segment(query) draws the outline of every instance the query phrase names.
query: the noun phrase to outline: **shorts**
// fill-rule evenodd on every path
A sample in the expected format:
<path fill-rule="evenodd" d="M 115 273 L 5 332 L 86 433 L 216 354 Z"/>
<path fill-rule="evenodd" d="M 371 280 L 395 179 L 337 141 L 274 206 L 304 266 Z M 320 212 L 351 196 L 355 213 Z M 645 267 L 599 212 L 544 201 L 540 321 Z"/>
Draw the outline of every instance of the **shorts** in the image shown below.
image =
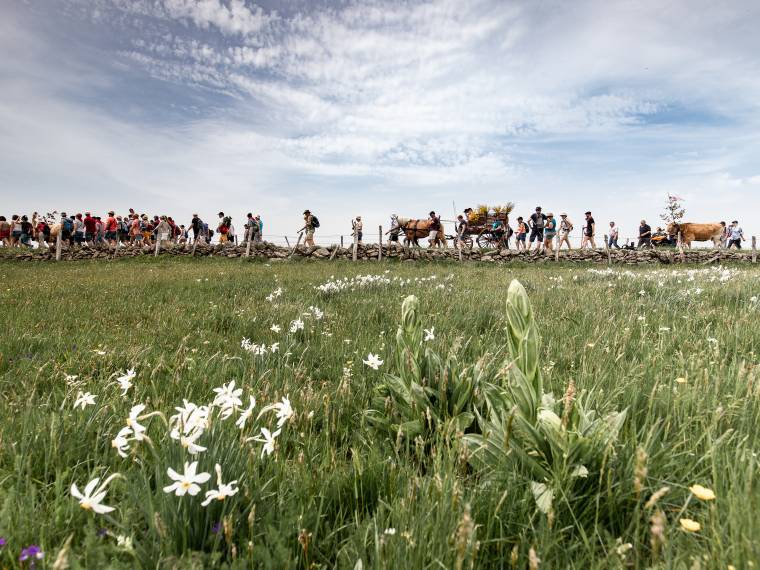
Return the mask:
<path fill-rule="evenodd" d="M 90 232 L 85 232 L 85 236 L 84 237 L 85 241 L 92 241 L 94 238 L 94 233 Z"/>
<path fill-rule="evenodd" d="M 398 242 L 399 240 L 399 233 L 397 232 L 393 233 L 392 232 L 389 236 L 389 240 L 392 242 Z"/>
<path fill-rule="evenodd" d="M 306 238 L 313 238 L 315 231 L 314 229 L 307 229 L 306 232 Z"/>
<path fill-rule="evenodd" d="M 146 230 L 142 232 L 142 237 L 147 240 L 149 240 L 151 237 L 151 232 Z"/>
<path fill-rule="evenodd" d="M 556 233 L 554 232 L 547 232 L 549 231 L 545 232 L 544 237 L 545 240 L 553 240 L 556 235 Z"/>
<path fill-rule="evenodd" d="M 363 237 L 363 232 L 359 231 L 358 233 L 357 231 L 357 241 L 361 242 Z"/>
<path fill-rule="evenodd" d="M 437 238 L 438 231 L 436 230 L 431 230 L 429 236 L 429 240 L 432 241 L 436 240 Z"/>
<path fill-rule="evenodd" d="M 142 233 L 136 233 L 138 234 L 134 234 L 133 238 L 135 239 L 133 240 L 139 241 L 143 240 L 143 236 Z"/>
<path fill-rule="evenodd" d="M 544 238 L 544 232 L 543 228 L 534 228 L 531 230 L 530 239 L 530 243 L 532 243 L 537 239 L 542 242 Z"/>
<path fill-rule="evenodd" d="M 219 240 L 221 244 L 228 241 L 228 237 L 227 234 L 220 234 Z"/>
<path fill-rule="evenodd" d="M 524 243 L 526 240 L 527 235 L 524 233 L 520 233 L 516 235 L 516 241 L 519 241 Z"/>
<path fill-rule="evenodd" d="M 738 249 L 741 249 L 741 240 L 739 239 L 731 239 L 733 240 L 729 240 L 729 244 L 728 246 L 729 248 L 733 246 L 734 246 Z"/>
<path fill-rule="evenodd" d="M 105 233 L 105 239 L 108 240 L 116 240 L 117 236 L 117 232 L 115 231 L 109 231 Z"/>
<path fill-rule="evenodd" d="M 16 239 L 18 239 L 22 236 L 22 232 L 19 230 L 14 230 L 13 232 L 12 230 L 11 236 Z"/>
<path fill-rule="evenodd" d="M 81 232 L 76 232 L 75 235 L 75 242 L 79 244 L 80 244 L 84 242 L 84 234 Z"/>

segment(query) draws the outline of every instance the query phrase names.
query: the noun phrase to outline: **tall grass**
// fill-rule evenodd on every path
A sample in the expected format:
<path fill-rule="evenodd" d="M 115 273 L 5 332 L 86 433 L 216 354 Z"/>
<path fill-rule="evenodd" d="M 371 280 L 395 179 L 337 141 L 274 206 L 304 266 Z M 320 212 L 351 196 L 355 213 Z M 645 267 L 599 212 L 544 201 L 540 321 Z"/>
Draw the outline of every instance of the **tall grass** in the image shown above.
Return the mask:
<path fill-rule="evenodd" d="M 71 567 L 486 568 L 528 567 L 530 550 L 548 568 L 746 567 L 760 558 L 758 437 L 760 433 L 758 368 L 760 271 L 749 269 L 597 271 L 567 266 L 482 267 L 447 264 L 246 263 L 227 260 L 139 259 L 111 263 L 77 262 L 56 265 L 0 263 L 4 333 L 0 338 L 0 535 L 8 542 L 0 553 L 0 566 L 17 567 L 21 547 L 39 543 L 50 567 L 70 536 L 67 558 Z M 536 475 L 520 461 L 505 460 L 497 470 L 480 468 L 465 438 L 478 433 L 489 406 L 483 382 L 494 383 L 510 361 L 507 333 L 507 287 L 518 278 L 530 297 L 540 342 L 537 359 L 544 391 L 559 401 L 572 381 L 583 406 L 601 416 L 626 410 L 617 440 L 607 446 L 592 476 L 572 486 L 572 497 L 555 496 L 555 509 L 540 509 L 535 494 Z M 412 293 L 418 298 L 420 326 L 434 330 L 434 340 L 418 340 L 434 353 L 420 384 L 449 390 L 436 381 L 475 378 L 470 418 L 446 423 L 451 408 L 439 409 L 442 427 L 399 438 L 398 417 L 388 411 L 388 427 L 371 420 L 383 410 L 389 378 L 413 378 L 396 352 L 402 300 Z M 166 420 L 185 399 L 202 405 L 214 399 L 213 389 L 233 380 L 258 401 L 250 425 L 242 431 L 216 413 L 201 442 L 209 449 L 197 456 L 201 470 L 213 475 L 202 491 L 215 487 L 214 463 L 221 464 L 225 480 L 238 479 L 240 490 L 235 496 L 202 508 L 203 495 L 179 497 L 165 493 L 168 466 L 179 471 L 190 455 L 168 435 Z M 261 458 L 261 443 L 245 440 L 275 421 L 270 411 L 256 420 L 262 407 L 289 396 L 296 414 L 284 425 L 274 454 Z M 110 444 L 137 402 L 163 414 L 144 420 L 151 443 L 135 443 L 125 459 Z M 102 516 L 80 508 L 68 488 L 117 471 L 124 476 L 111 483 L 105 503 L 118 509 Z M 328 280 L 369 273 L 382 277 L 332 293 L 314 289 Z M 244 337 L 258 344 L 280 343 L 278 352 L 256 356 L 240 347 Z M 114 378 L 132 367 L 138 373 L 124 398 Z M 697 482 L 715 491 L 715 501 L 700 501 L 688 489 Z M 96 394 L 96 405 L 73 409 L 79 391 Z M 702 530 L 690 533 L 679 526 L 680 517 L 699 521 Z M 370 352 L 385 361 L 376 371 L 363 363 Z M 324 311 L 324 319 L 304 315 L 312 305 Z M 290 322 L 301 318 L 305 329 L 289 333 Z M 118 535 L 132 538 L 132 549 L 116 544 Z M 661 538 L 651 518 L 665 517 Z M 472 372 L 477 363 L 488 363 L 487 374 Z M 280 287 L 283 294 L 268 302 L 267 296 Z M 668 486 L 653 504 L 651 495 Z"/>

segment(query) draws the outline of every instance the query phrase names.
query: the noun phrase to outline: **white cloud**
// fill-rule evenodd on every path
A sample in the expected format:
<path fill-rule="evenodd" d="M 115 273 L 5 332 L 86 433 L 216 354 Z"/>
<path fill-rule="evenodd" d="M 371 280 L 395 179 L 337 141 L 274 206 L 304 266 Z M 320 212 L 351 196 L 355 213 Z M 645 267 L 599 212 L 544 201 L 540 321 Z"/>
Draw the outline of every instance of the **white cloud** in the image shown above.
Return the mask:
<path fill-rule="evenodd" d="M 435 0 L 415 2 L 351 1 L 316 8 L 301 2 L 302 12 L 277 14 L 240 0 L 67 0 L 84 9 L 98 9 L 97 26 L 108 26 L 125 40 L 98 47 L 127 66 L 131 77 L 148 75 L 210 98 L 221 95 L 212 112 L 205 108 L 178 126 L 136 124 L 111 116 L 104 106 L 86 108 L 80 101 L 114 79 L 104 71 L 83 65 L 81 73 L 56 73 L 45 60 L 45 35 L 9 29 L 0 47 L 16 44 L 0 62 L 10 78 L 0 96 L 0 111 L 6 117 L 0 143 L 6 184 L 35 181 L 40 189 L 55 186 L 31 166 L 44 159 L 45 171 L 94 189 L 102 181 L 168 205 L 178 195 L 201 201 L 222 197 L 246 210 L 250 201 L 284 220 L 304 202 L 330 211 L 322 221 L 340 223 L 346 203 L 380 213 L 390 208 L 423 214 L 436 204 L 515 200 L 528 210 L 535 201 L 580 212 L 591 207 L 602 217 L 656 218 L 667 190 L 685 193 L 693 215 L 730 217 L 727 208 L 758 206 L 756 165 L 760 156 L 757 113 L 760 100 L 760 36 L 753 30 L 760 19 L 752 3 L 715 6 L 707 2 L 598 2 L 587 0 L 570 3 Z M 293 224 L 273 220 L 272 226 L 283 232 Z M 162 112 L 158 103 L 147 114 Z"/>

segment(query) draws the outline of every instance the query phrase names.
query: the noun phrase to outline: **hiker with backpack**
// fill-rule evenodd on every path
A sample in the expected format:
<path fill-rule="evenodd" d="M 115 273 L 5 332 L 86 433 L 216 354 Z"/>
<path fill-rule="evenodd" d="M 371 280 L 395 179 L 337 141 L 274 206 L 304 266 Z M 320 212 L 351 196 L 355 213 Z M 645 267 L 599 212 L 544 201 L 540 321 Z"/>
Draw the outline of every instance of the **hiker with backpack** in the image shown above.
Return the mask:
<path fill-rule="evenodd" d="M 320 225 L 319 219 L 308 210 L 304 210 L 304 226 L 299 231 L 299 233 L 305 231 L 306 236 L 305 239 L 304 244 L 311 247 L 315 246 L 314 239 L 313 240 L 315 231 Z"/>

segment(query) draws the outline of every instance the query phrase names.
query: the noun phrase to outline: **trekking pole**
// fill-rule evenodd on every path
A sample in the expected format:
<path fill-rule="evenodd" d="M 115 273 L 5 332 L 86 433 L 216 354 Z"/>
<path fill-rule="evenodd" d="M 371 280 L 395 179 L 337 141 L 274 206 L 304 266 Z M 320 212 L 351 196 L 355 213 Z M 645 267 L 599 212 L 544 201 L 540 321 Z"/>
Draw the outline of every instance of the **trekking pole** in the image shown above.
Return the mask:
<path fill-rule="evenodd" d="M 608 234 L 607 236 L 605 233 L 604 238 L 604 246 L 607 257 L 608 262 L 608 266 L 611 265 L 611 254 L 609 248 Z"/>
<path fill-rule="evenodd" d="M 752 263 L 756 263 L 757 261 L 756 235 L 751 237 L 752 257 Z"/>

